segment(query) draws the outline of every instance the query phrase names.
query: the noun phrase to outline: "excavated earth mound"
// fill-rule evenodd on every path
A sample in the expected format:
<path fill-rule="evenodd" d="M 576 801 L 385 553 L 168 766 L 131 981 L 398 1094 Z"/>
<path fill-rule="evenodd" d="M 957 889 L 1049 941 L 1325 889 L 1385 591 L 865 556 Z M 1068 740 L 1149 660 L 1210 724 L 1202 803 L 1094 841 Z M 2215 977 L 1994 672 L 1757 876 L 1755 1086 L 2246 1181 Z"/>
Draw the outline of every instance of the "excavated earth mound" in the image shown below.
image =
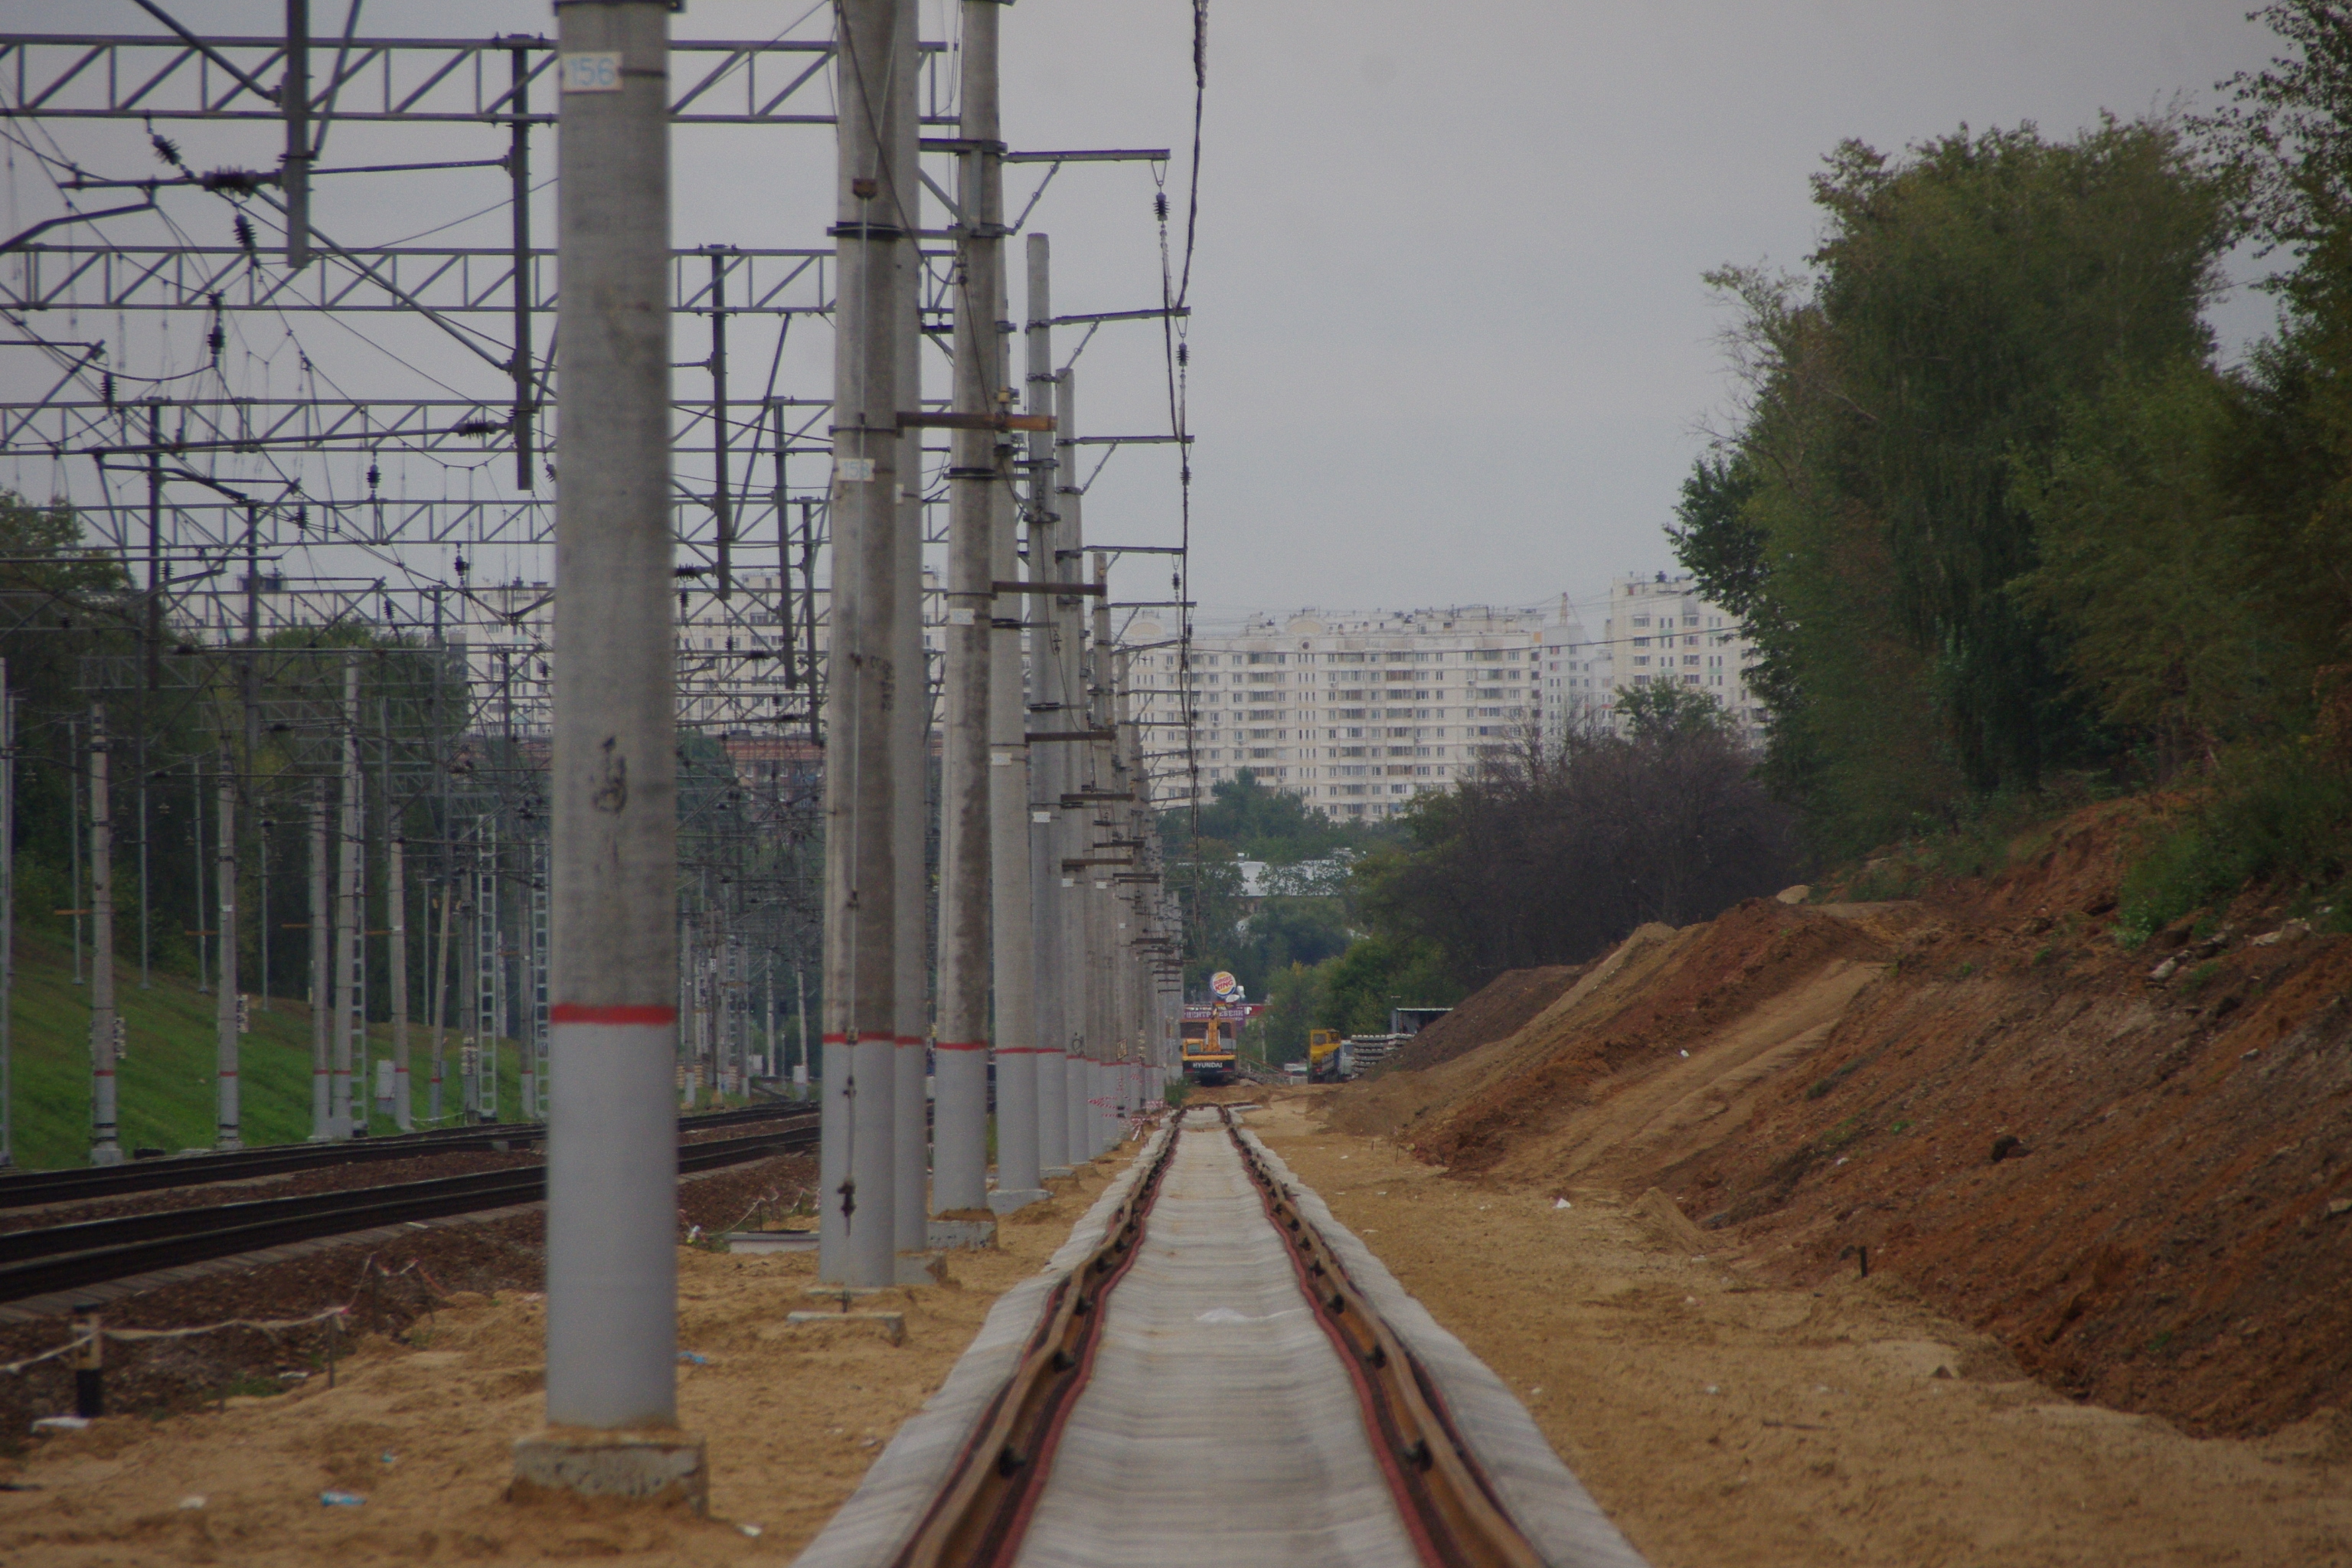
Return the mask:
<path fill-rule="evenodd" d="M 1542 966 L 1507 971 L 1416 1034 L 1410 1042 L 1389 1058 L 1381 1071 L 1411 1070 L 1441 1065 L 1483 1045 L 1508 1037 L 1557 999 L 1584 973 L 1585 965 Z"/>
<path fill-rule="evenodd" d="M 2352 1401 L 2352 938 L 2315 933 L 2255 897 L 2179 923 L 2129 952 L 2106 929 L 2136 808 L 2110 804 L 2072 817 L 1996 879 L 1927 887 L 1906 903 L 1790 906 L 1759 900 L 1683 931 L 1643 927 L 1520 1029 L 1426 1069 L 1393 1071 L 1333 1097 L 1330 1114 L 1343 1131 L 1389 1134 L 1454 1173 L 1517 1187 L 1661 1189 L 1736 1268 L 1801 1284 L 1870 1262 L 1995 1336 L 2035 1376 L 2082 1397 L 2172 1418 L 2195 1433 L 2261 1434 Z"/>

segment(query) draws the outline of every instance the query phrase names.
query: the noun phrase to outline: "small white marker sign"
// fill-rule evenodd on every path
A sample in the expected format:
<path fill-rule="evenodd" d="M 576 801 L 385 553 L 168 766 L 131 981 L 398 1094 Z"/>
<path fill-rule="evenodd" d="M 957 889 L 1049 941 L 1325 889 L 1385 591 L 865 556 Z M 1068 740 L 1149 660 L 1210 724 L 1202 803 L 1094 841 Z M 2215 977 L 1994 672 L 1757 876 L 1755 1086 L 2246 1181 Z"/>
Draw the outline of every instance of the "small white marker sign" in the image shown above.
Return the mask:
<path fill-rule="evenodd" d="M 622 57 L 617 53 L 570 53 L 560 56 L 559 78 L 561 93 L 615 92 L 622 89 Z"/>

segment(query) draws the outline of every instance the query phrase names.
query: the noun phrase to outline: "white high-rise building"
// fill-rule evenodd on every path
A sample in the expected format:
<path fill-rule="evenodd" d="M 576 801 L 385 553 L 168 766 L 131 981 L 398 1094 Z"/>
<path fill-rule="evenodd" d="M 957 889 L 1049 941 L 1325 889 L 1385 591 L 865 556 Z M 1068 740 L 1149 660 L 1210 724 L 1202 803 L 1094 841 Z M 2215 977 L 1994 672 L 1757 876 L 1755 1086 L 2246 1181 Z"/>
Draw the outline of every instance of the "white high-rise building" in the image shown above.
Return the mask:
<path fill-rule="evenodd" d="M 1254 615 L 1236 626 L 1196 628 L 1192 646 L 1194 752 L 1202 796 L 1245 769 L 1330 817 L 1377 820 L 1402 811 L 1418 794 L 1446 789 L 1543 721 L 1542 648 L 1584 642 L 1565 600 L 1538 608 L 1475 607 L 1390 612 Z M 1139 621 L 1123 640 L 1139 650 L 1133 673 L 1160 807 L 1189 802 L 1175 647 L 1154 645 L 1170 633 L 1157 624 Z"/>
<path fill-rule="evenodd" d="M 1598 639 L 1588 640 L 1580 633 L 1548 640 L 1542 652 L 1545 732 L 1556 736 L 1572 723 L 1594 721 L 1622 728 L 1615 708 L 1618 692 L 1666 682 L 1698 690 L 1720 702 L 1747 740 L 1760 738 L 1767 713 L 1747 681 L 1754 649 L 1738 620 L 1701 596 L 1689 574 L 1655 573 L 1650 575 L 1630 574 L 1613 581 Z"/>

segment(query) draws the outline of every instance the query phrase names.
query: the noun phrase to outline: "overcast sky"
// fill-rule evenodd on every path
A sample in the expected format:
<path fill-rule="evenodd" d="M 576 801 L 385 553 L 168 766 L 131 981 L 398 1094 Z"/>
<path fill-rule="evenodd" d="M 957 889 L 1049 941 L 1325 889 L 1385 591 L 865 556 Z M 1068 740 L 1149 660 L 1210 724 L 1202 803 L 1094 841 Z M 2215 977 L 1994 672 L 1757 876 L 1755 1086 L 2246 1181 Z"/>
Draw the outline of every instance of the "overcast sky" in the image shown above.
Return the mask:
<path fill-rule="evenodd" d="M 1662 526 L 1727 387 L 1714 336 L 1727 321 L 1699 275 L 1724 261 L 1798 267 L 1817 236 L 1806 180 L 1842 137 L 1891 149 L 1948 131 L 2032 122 L 2064 136 L 2107 110 L 2127 117 L 2211 103 L 2216 81 L 2268 58 L 2271 39 L 2230 0 L 1944 0 L 1585 3 L 1219 0 L 1213 5 L 1198 247 L 1192 292 L 1194 593 L 1213 616 L 1247 606 L 1387 607 L 1596 598 L 1613 574 L 1671 566 Z M 1015 148 L 1175 147 L 1168 181 L 1181 223 L 1192 105 L 1190 6 L 1181 0 L 1022 0 L 1003 12 L 1005 132 Z M 833 156 L 825 132 L 684 132 L 678 139 L 677 241 L 824 245 Z M 1159 302 L 1159 247 L 1147 166 L 1070 167 L 1032 219 L 1055 243 L 1057 311 L 1133 309 Z M 496 174 L 352 178 L 320 193 L 320 221 L 348 241 L 394 239 L 496 199 Z M 1088 433 L 1164 430 L 1167 397 L 1156 331 L 1108 327 L 1078 363 Z M 1177 534 L 1173 457 L 1165 448 L 1124 449 L 1088 497 L 1089 534 L 1117 542 L 1171 542 Z M 553 29 L 541 0 L 371 0 L 360 30 L 467 36 Z M 691 0 L 679 37 L 816 36 L 825 14 L 808 1 Z M 155 26 L 128 0 L 15 0 L 5 26 L 150 33 Z M 74 155 L 135 173 L 150 164 L 137 126 L 53 125 Z M 182 0 L 177 15 L 202 29 L 268 32 L 283 16 L 275 0 Z M 196 129 L 192 161 L 268 163 L 268 134 Z M 26 223 L 47 214 L 36 172 L 12 155 L 7 205 Z M 784 368 L 803 395 L 822 394 L 823 342 L 799 337 Z M 2241 293 L 2216 315 L 2226 344 L 2263 329 L 2265 302 Z M 402 138 L 451 157 L 495 155 L 471 129 Z M 425 371 L 480 378 L 461 353 L 417 343 Z M 36 378 L 22 355 L 0 364 L 11 398 Z M 343 0 L 315 0 L 316 33 L 340 31 Z M 457 236 L 497 244 L 505 219 L 494 212 Z M 944 36 L 952 10 L 923 0 L 926 36 Z M 388 391 L 406 371 L 377 363 L 368 384 Z M 354 129 L 337 152 L 382 153 Z"/>

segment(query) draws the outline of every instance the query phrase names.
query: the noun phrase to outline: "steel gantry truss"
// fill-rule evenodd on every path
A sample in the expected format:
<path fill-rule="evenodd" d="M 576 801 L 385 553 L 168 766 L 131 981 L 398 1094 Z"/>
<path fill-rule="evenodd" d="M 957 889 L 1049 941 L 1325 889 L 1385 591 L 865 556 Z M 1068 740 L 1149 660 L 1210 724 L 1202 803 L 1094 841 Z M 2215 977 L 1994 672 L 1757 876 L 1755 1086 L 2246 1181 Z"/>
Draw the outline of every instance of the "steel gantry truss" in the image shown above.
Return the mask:
<path fill-rule="evenodd" d="M 310 780 L 334 776 L 344 717 L 327 698 L 354 637 L 425 651 L 443 683 L 433 709 L 390 709 L 362 728 L 378 839 L 408 834 L 412 873 L 464 921 L 444 1016 L 452 1047 L 486 998 L 510 1023 L 544 998 L 543 982 L 513 965 L 542 946 L 535 927 L 550 683 L 556 284 L 550 198 L 557 61 L 553 38 L 360 37 L 355 3 L 322 31 L 294 0 L 284 36 L 205 36 L 150 0 L 132 0 L 156 21 L 153 33 L 0 33 L 0 129 L 54 184 L 58 211 L 0 237 L 0 464 L 47 475 L 101 551 L 121 562 L 148 643 L 141 655 L 87 663 L 82 681 L 93 700 L 127 691 L 241 714 L 247 767 L 266 751 L 279 773 L 251 783 L 289 833 Z M 680 734 L 704 771 L 682 795 L 682 908 L 701 962 L 729 965 L 732 996 L 758 961 L 814 974 L 824 647 L 829 617 L 831 403 L 813 373 L 836 304 L 834 247 L 723 243 L 674 248 L 667 271 L 680 373 L 672 409 Z M 670 121 L 677 128 L 830 127 L 831 37 L 671 42 Z M 357 188 L 394 190 L 428 173 L 471 182 L 489 205 L 438 232 L 383 242 L 319 200 Z M 922 174 L 950 226 L 919 231 L 920 328 L 947 349 L 966 192 Z M 1140 928 L 1171 930 L 1154 849 L 1137 846 L 1152 792 L 1138 749 L 1113 879 Z M 1043 166 L 1013 234 L 1066 164 L 1167 159 L 1165 150 L 1003 153 L 1003 163 Z M 950 46 L 919 47 L 920 123 L 958 124 Z M 57 137 L 108 121 L 144 129 L 153 162 L 127 167 L 121 131 L 99 142 L 120 167 L 68 154 Z M 926 542 L 944 543 L 945 439 L 926 448 Z M 1164 319 L 1158 310 L 1052 318 L 1065 327 Z M 962 162 L 971 144 L 948 134 L 923 139 L 923 157 Z M 741 1069 L 740 996 L 719 1060 Z M 256 132 L 282 136 L 283 152 L 252 167 Z M 1070 442 L 1106 447 L 1177 437 L 1132 435 Z M 937 585 L 926 585 L 922 621 L 945 622 Z M 901 418 L 941 425 L 936 399 Z"/>

